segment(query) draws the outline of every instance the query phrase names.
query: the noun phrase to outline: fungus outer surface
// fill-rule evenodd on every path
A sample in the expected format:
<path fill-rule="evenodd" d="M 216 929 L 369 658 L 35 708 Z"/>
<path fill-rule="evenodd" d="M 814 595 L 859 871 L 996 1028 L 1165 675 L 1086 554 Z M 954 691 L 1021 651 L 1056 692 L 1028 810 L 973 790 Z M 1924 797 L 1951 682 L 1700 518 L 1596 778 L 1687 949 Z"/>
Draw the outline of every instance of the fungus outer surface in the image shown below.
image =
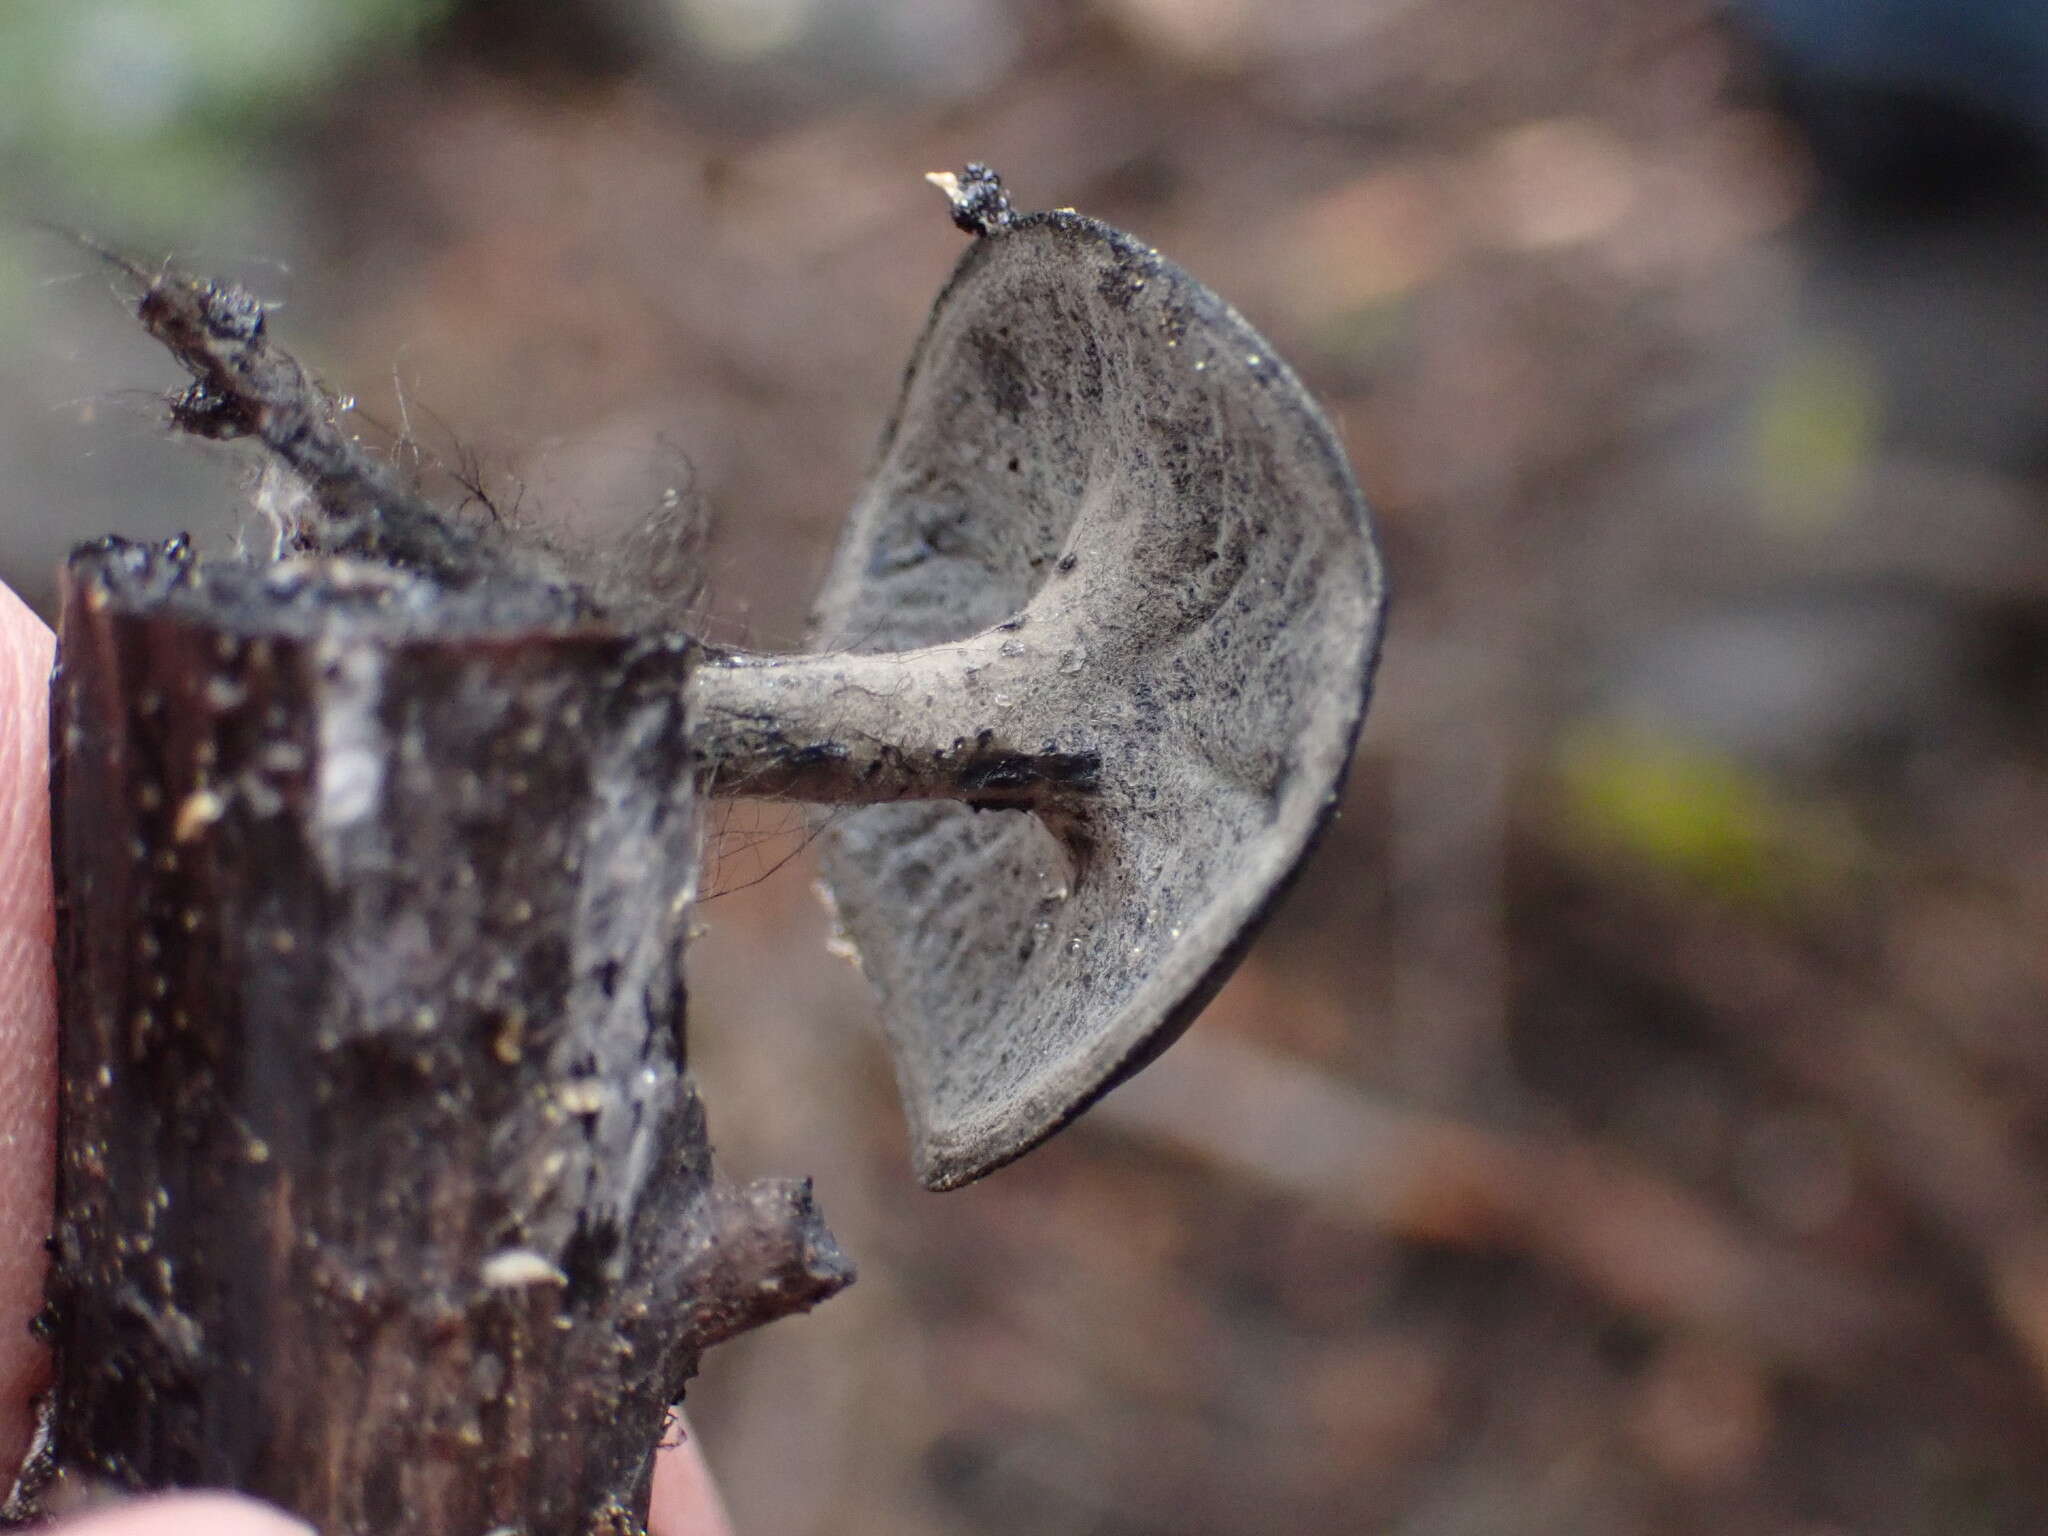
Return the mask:
<path fill-rule="evenodd" d="M 814 639 L 826 649 L 895 653 L 991 633 L 997 644 L 907 658 L 901 707 L 964 688 L 990 734 L 1100 759 L 1099 784 L 1072 815 L 1050 818 L 937 801 L 842 812 L 828 833 L 824 865 L 842 926 L 876 987 L 923 1182 L 940 1189 L 968 1182 L 1028 1150 L 1169 1044 L 1221 984 L 1334 807 L 1368 696 L 1384 613 L 1384 579 L 1365 508 L 1332 431 L 1293 373 L 1227 303 L 1146 246 L 1096 221 L 1064 212 L 1017 216 L 973 242 L 935 306 L 817 606 Z"/>

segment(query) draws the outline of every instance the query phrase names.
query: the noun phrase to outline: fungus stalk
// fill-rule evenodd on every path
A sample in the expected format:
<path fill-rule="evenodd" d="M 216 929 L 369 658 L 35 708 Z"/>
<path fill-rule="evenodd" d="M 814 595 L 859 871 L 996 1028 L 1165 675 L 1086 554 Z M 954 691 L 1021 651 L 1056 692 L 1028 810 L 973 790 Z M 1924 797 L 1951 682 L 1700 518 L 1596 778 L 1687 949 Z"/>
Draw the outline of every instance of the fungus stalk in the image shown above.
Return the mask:
<path fill-rule="evenodd" d="M 1019 732 L 1019 703 L 1043 687 L 1050 669 L 1040 647 L 1002 629 L 954 644 L 883 655 L 844 652 L 794 656 L 734 656 L 697 667 L 691 681 L 691 737 L 697 760 L 707 766 L 712 793 L 790 799 L 820 804 L 875 804 L 906 800 L 954 800 L 980 809 L 1013 808 L 1057 814 L 1096 791 L 1102 765 L 1099 753 L 1054 739 L 1033 741 Z"/>

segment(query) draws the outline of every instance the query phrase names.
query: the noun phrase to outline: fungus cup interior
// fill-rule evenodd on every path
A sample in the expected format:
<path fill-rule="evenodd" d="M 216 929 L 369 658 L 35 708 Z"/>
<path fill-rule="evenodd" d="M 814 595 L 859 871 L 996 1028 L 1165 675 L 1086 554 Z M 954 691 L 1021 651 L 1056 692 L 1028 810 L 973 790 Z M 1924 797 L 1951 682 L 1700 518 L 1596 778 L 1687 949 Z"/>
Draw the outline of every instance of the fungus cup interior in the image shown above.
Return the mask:
<path fill-rule="evenodd" d="M 827 834 L 825 869 L 840 924 L 877 989 L 922 1181 L 939 1189 L 969 1182 L 1028 1150 L 1166 1047 L 1216 991 L 1334 809 L 1371 686 L 1386 592 L 1367 511 L 1331 429 L 1293 373 L 1233 308 L 1141 242 L 1088 218 L 1058 211 L 1008 219 L 975 239 L 936 304 L 815 611 L 813 641 L 823 649 L 895 653 L 1000 631 L 997 666 L 926 651 L 919 667 L 968 666 L 965 689 L 988 730 L 1048 751 L 1099 756 L 1099 785 L 1059 820 L 932 800 L 843 811 Z M 901 704 L 914 711 L 936 678 L 905 668 Z"/>

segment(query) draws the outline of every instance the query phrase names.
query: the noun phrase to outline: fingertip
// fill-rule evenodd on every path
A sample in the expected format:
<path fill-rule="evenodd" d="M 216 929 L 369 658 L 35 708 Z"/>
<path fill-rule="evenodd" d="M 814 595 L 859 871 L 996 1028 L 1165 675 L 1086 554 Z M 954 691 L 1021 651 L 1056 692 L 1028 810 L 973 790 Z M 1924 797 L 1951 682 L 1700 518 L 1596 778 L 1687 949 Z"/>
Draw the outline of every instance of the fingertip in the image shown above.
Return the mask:
<path fill-rule="evenodd" d="M 679 1411 L 672 1416 L 661 1450 L 657 1454 L 648 1524 L 649 1536 L 732 1536 L 732 1525 L 696 1439 Z"/>
<path fill-rule="evenodd" d="M 45 683 L 54 652 L 55 638 L 51 630 L 20 597 L 4 584 L 0 582 L 0 655 L 7 658 L 6 670 L 10 673 L 25 671 L 31 675 L 39 688 Z"/>
<path fill-rule="evenodd" d="M 250 1498 L 226 1493 L 179 1493 L 142 1498 L 66 1521 L 52 1528 L 52 1536 L 316 1536 L 311 1526 Z"/>
<path fill-rule="evenodd" d="M 47 972 L 54 920 L 50 881 L 48 823 L 48 692 L 55 645 L 53 632 L 10 590 L 0 583 L 0 942 L 11 937 L 38 948 L 39 970 Z M 23 976 L 15 970 L 0 970 L 0 1023 L 14 1023 L 13 996 Z"/>
<path fill-rule="evenodd" d="M 47 1352 L 29 1335 L 28 1322 L 40 1305 L 46 1257 L 42 1244 L 50 1224 L 54 1154 L 55 994 L 52 954 L 54 919 L 49 858 L 47 700 L 55 637 L 15 594 L 0 585 L 0 1462 L 12 1465 L 28 1442 L 32 1398 L 47 1377 Z"/>

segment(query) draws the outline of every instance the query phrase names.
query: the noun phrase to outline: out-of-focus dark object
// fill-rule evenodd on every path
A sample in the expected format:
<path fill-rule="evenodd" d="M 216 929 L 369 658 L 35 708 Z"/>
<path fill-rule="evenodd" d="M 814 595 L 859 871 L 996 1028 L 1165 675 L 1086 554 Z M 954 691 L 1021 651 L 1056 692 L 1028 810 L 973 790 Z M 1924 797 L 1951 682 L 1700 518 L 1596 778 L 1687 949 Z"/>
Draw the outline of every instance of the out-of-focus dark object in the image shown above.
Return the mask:
<path fill-rule="evenodd" d="M 1992 202 L 2037 198 L 2048 185 L 2048 7 L 2031 0 L 1729 0 L 1739 23 L 1762 45 L 1783 104 L 1806 131 L 1825 176 L 1853 203 L 1879 210 L 1939 212 L 1964 211 Z"/>
<path fill-rule="evenodd" d="M 1002 0 L 957 0 L 941 7 L 918 0 L 587 0 L 565 5 L 548 0 L 462 0 L 443 29 L 443 44 L 453 58 L 482 57 L 534 77 L 630 75 L 668 90 L 679 105 L 703 122 L 759 130 L 863 98 L 948 100 L 983 90 L 1014 62 L 1024 39 L 1019 19 Z"/>

